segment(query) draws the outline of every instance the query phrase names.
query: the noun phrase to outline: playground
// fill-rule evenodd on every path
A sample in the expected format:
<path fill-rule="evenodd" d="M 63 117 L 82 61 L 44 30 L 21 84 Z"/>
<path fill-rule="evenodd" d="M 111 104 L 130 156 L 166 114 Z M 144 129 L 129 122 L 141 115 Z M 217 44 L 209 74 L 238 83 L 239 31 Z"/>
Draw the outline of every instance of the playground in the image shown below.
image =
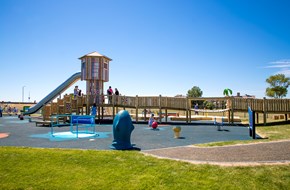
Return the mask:
<path fill-rule="evenodd" d="M 62 148 L 75 148 L 86 149 L 109 150 L 112 143 L 112 124 L 96 124 L 95 131 L 96 135 L 89 134 L 84 134 L 84 133 L 77 138 L 74 134 L 70 133 L 70 126 L 53 126 L 53 136 L 52 134 L 51 127 L 36 127 L 34 122 L 29 122 L 29 119 L 20 120 L 15 116 L 1 117 L 0 133 L 9 133 L 8 137 L 1 139 L 1 146 L 24 146 L 31 147 Z M 180 138 L 175 140 L 173 128 L 176 125 L 160 124 L 156 130 L 149 128 L 147 124 L 134 124 L 135 128 L 131 135 L 131 143 L 142 150 L 147 150 L 172 147 L 185 146 L 197 144 L 221 141 L 240 140 L 248 140 L 252 138 L 249 135 L 248 128 L 243 126 L 224 126 L 219 132 L 216 126 L 212 125 L 178 125 L 181 127 Z"/>
<path fill-rule="evenodd" d="M 153 130 L 145 124 L 134 124 L 135 128 L 132 133 L 131 138 L 131 143 L 136 147 L 140 148 L 142 153 L 155 156 L 161 158 L 167 158 L 194 163 L 207 163 L 223 165 L 248 165 L 282 163 L 288 163 L 290 160 L 289 153 L 290 141 L 285 141 L 269 143 L 264 143 L 245 145 L 239 145 L 220 147 L 206 148 L 196 147 L 193 145 L 197 144 L 224 141 L 241 140 L 248 140 L 252 139 L 249 135 L 249 131 L 248 127 L 240 126 L 224 126 L 219 132 L 216 126 L 212 125 L 178 125 L 181 129 L 181 133 L 179 138 L 174 138 L 173 128 L 177 125 L 159 125 L 157 129 Z M 77 138 L 69 132 L 70 126 L 54 127 L 54 135 L 52 135 L 50 127 L 36 127 L 34 122 L 29 122 L 29 119 L 20 120 L 15 116 L 5 116 L 0 119 L 0 142 L 1 146 L 17 146 L 26 147 L 49 148 L 81 149 L 102 150 L 109 150 L 112 143 L 112 124 L 108 124 L 96 125 L 96 135 L 81 135 Z"/>
<path fill-rule="evenodd" d="M 56 115 L 70 114 L 71 115 L 90 115 L 94 104 L 95 106 L 95 114 L 96 121 L 103 121 L 108 119 L 112 121 L 117 113 L 121 110 L 128 110 L 132 119 L 137 123 L 147 122 L 152 112 L 158 123 L 172 123 L 179 122 L 189 124 L 199 121 L 203 121 L 203 123 L 211 123 L 217 120 L 220 122 L 226 122 L 231 125 L 238 123 L 245 122 L 236 114 L 239 112 L 246 114 L 250 105 L 256 113 L 257 122 L 258 124 L 262 119 L 265 125 L 269 119 L 269 114 L 275 114 L 274 117 L 280 119 L 288 120 L 290 100 L 286 99 L 281 100 L 246 98 L 240 96 L 210 97 L 193 98 L 189 97 L 169 97 L 160 95 L 158 96 L 128 96 L 108 93 L 104 87 L 104 83 L 109 81 L 109 77 L 110 63 L 112 59 L 97 52 L 92 52 L 79 58 L 81 65 L 81 72 L 77 72 L 73 74 L 41 100 L 34 104 L 27 105 L 23 110 L 16 105 L 15 107 L 22 111 L 21 118 L 26 115 L 41 114 L 42 121 L 38 121 L 39 124 L 45 124 L 50 125 L 52 121 L 51 118 Z M 86 88 L 82 94 L 77 85 L 72 93 L 66 91 L 79 80 L 86 82 Z M 12 106 L 6 102 L 3 106 L 5 109 Z M 200 105 L 198 111 L 193 105 Z M 11 115 L 9 111 L 6 114 Z"/>
<path fill-rule="evenodd" d="M 241 120 L 234 115 L 234 110 L 247 113 L 249 105 L 254 108 L 253 123 L 259 123 L 259 113 L 262 113 L 262 117 L 265 124 L 268 113 L 281 113 L 287 122 L 289 109 L 288 100 L 276 102 L 264 99 L 263 100 L 228 97 L 198 98 L 200 99 L 155 96 L 145 97 L 133 96 L 105 95 L 104 82 L 109 82 L 109 63 L 111 59 L 96 52 L 81 56 L 81 71 L 74 74 L 39 102 L 31 107 L 23 107 L 21 115 L 10 115 L 0 118 L 1 146 L 17 146 L 47 148 L 63 148 L 80 149 L 109 150 L 113 139 L 112 122 L 116 114 L 121 110 L 129 110 L 130 116 L 134 121 L 135 128 L 132 133 L 131 138 L 132 145 L 147 154 L 189 161 L 215 162 L 272 162 L 290 160 L 289 156 L 283 153 L 287 148 L 277 152 L 266 151 L 266 156 L 258 157 L 252 154 L 263 149 L 256 146 L 245 148 L 249 151 L 244 160 L 239 151 L 246 152 L 239 146 L 229 152 L 228 147 L 225 152 L 217 150 L 210 152 L 191 146 L 197 144 L 241 140 L 250 140 L 249 128 L 241 124 Z M 86 80 L 87 87 L 85 95 L 67 94 L 60 96 L 78 80 Z M 195 102 L 211 101 L 216 109 L 192 109 Z M 151 112 L 155 113 L 155 119 L 159 126 L 153 131 L 147 124 Z M 41 114 L 41 120 L 35 121 L 30 116 L 36 113 Z M 92 105 L 96 105 L 97 115 L 90 115 Z M 234 158 L 238 157 L 242 159 L 225 159 L 227 155 L 232 153 Z M 172 130 L 177 127 L 182 129 L 178 135 Z M 281 147 L 287 147 L 290 142 L 286 141 Z M 205 157 L 194 157 L 201 154 Z M 249 154 L 253 159 L 247 159 Z M 198 112 L 200 115 L 191 115 Z M 82 119 L 87 120 L 83 124 Z M 273 153 L 274 157 L 268 156 Z M 271 106 L 277 104 L 282 106 L 278 106 Z M 42 127 L 37 127 L 39 123 Z M 109 122 L 103 122 L 109 119 Z"/>

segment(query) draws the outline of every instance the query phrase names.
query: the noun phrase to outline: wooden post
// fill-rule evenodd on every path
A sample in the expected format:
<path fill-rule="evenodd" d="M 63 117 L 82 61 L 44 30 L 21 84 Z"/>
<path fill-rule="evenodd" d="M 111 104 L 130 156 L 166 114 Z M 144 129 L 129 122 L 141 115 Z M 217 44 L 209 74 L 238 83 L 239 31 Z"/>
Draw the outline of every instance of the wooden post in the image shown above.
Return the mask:
<path fill-rule="evenodd" d="M 228 117 L 228 123 L 230 123 L 230 119 L 232 106 L 229 98 L 226 99 L 227 104 L 226 102 L 226 108 L 230 109 L 228 111 L 228 115 L 227 113 Z"/>
<path fill-rule="evenodd" d="M 191 123 L 192 122 L 191 117 L 191 111 L 192 105 L 191 104 L 191 100 L 188 99 L 188 96 L 187 99 L 187 103 L 189 106 L 189 122 Z"/>
<path fill-rule="evenodd" d="M 162 98 L 160 94 L 159 97 L 159 103 L 158 101 L 159 107 L 159 121 L 161 124 L 162 115 L 161 102 L 161 98 Z"/>
<path fill-rule="evenodd" d="M 167 109 L 165 109 L 165 122 L 168 122 L 167 118 L 168 119 L 167 115 L 168 115 Z"/>
<path fill-rule="evenodd" d="M 127 104 L 125 94 L 123 97 L 123 102 L 121 98 L 121 104 L 123 104 L 123 110 L 125 110 L 125 105 Z"/>
<path fill-rule="evenodd" d="M 136 123 L 138 123 L 138 103 L 139 105 L 138 99 L 138 95 L 136 95 L 135 108 L 136 106 Z"/>
<path fill-rule="evenodd" d="M 89 103 L 90 105 L 89 100 L 89 96 L 91 95 L 87 95 L 86 98 L 86 115 L 89 115 Z"/>
<path fill-rule="evenodd" d="M 101 113 L 101 109 L 100 104 L 97 108 L 97 117 L 100 122 L 101 115 L 100 111 Z"/>
<path fill-rule="evenodd" d="M 146 121 L 146 115 L 147 109 L 145 107 L 143 110 L 144 116 L 143 114 L 144 118 L 145 123 Z"/>
<path fill-rule="evenodd" d="M 235 105 L 234 98 L 232 95 L 231 101 L 231 105 L 232 109 L 231 110 L 231 122 L 233 125 L 234 121 L 234 109 Z"/>
<path fill-rule="evenodd" d="M 167 111 L 168 103 L 168 97 L 165 97 L 165 106 L 163 107 L 166 107 L 165 112 L 165 122 L 168 122 L 168 109 Z"/>
<path fill-rule="evenodd" d="M 112 115 L 114 120 L 115 114 L 115 94 L 111 95 L 112 97 L 111 96 L 112 100 Z"/>
<path fill-rule="evenodd" d="M 188 109 L 189 105 L 188 104 L 188 98 L 186 96 L 186 121 L 187 125 L 189 121 L 188 112 L 189 112 Z"/>
<path fill-rule="evenodd" d="M 266 118 L 267 114 L 267 111 L 268 109 L 266 105 L 267 105 L 266 102 L 267 101 L 265 97 L 263 99 L 263 122 L 265 127 L 267 122 L 267 116 Z"/>

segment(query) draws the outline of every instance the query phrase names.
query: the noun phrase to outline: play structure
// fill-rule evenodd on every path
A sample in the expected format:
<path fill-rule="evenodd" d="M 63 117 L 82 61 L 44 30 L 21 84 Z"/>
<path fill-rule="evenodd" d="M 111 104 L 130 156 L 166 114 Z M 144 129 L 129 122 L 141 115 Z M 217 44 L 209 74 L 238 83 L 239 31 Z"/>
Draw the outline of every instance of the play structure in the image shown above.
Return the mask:
<path fill-rule="evenodd" d="M 97 136 L 96 129 L 95 121 L 95 117 L 91 115 L 74 115 L 64 114 L 62 115 L 57 115 L 51 116 L 51 136 L 54 137 L 60 134 L 55 131 L 56 127 L 69 126 L 70 130 L 70 136 L 74 136 L 75 138 L 84 137 L 92 137 Z"/>
<path fill-rule="evenodd" d="M 222 117 L 218 119 L 215 117 L 214 120 L 214 124 L 217 128 L 218 131 L 221 131 L 222 126 L 223 128 L 224 122 Z"/>
<path fill-rule="evenodd" d="M 255 111 L 252 110 L 251 107 L 248 107 L 248 111 L 249 123 L 249 135 L 254 139 L 256 139 L 256 135 L 255 124 L 256 126 L 255 121 Z"/>
<path fill-rule="evenodd" d="M 88 109 L 94 102 L 98 105 L 103 102 L 104 90 L 104 82 L 108 82 L 109 80 L 109 63 L 112 59 L 109 58 L 96 52 L 94 52 L 83 56 L 79 58 L 81 61 L 81 80 L 85 80 L 86 82 L 86 97 L 87 112 L 88 114 Z"/>
<path fill-rule="evenodd" d="M 74 74 L 60 85 L 54 90 L 44 98 L 37 104 L 31 108 L 27 110 L 24 111 L 24 114 L 27 115 L 32 114 L 36 112 L 40 109 L 45 105 L 49 103 L 55 99 L 58 96 L 66 90 L 72 85 L 80 79 L 81 75 L 81 73 L 79 72 Z"/>
<path fill-rule="evenodd" d="M 49 122 L 52 115 L 72 114 L 73 113 L 77 115 L 84 114 L 88 115 L 90 111 L 90 107 L 95 103 L 98 105 L 103 101 L 104 97 L 104 82 L 109 82 L 109 63 L 111 59 L 107 57 L 96 52 L 92 52 L 79 58 L 81 61 L 81 71 L 74 74 L 44 98 L 37 104 L 28 110 L 24 112 L 24 115 L 29 115 L 34 113 L 42 109 L 43 121 Z M 86 80 L 86 95 L 77 96 L 73 96 L 73 94 L 65 94 L 61 99 L 61 94 L 76 82 L 79 80 Z M 97 110 L 100 111 L 100 105 Z M 57 99 L 56 102 L 53 100 Z"/>
<path fill-rule="evenodd" d="M 237 96 L 191 98 L 189 97 L 178 97 L 156 96 L 142 97 L 138 95 L 134 96 L 108 95 L 104 90 L 104 83 L 109 81 L 109 65 L 112 59 L 96 52 L 92 52 L 79 58 L 81 62 L 81 71 L 74 74 L 44 98 L 40 102 L 23 113 L 25 115 L 29 115 L 41 110 L 43 118 L 42 124 L 51 122 L 51 117 L 55 115 L 69 114 L 74 115 L 89 115 L 92 105 L 96 103 L 97 111 L 96 119 L 101 120 L 108 116 L 112 121 L 117 112 L 121 110 L 130 109 L 130 115 L 137 123 L 141 120 L 147 122 L 151 114 L 147 114 L 147 110 L 154 110 L 155 116 L 158 123 L 173 121 L 191 123 L 192 121 L 201 120 L 210 120 L 212 123 L 217 116 L 222 117 L 223 123 L 227 122 L 229 123 L 240 122 L 240 119 L 235 117 L 234 112 L 248 112 L 248 106 L 252 107 L 256 114 L 263 114 L 264 125 L 266 123 L 267 113 L 273 113 L 284 114 L 286 121 L 290 112 L 290 99 L 267 99 L 245 98 Z M 61 95 L 78 80 L 86 81 L 86 88 L 85 93 L 79 96 L 74 96 L 74 93 Z M 194 109 L 194 105 L 198 102 L 202 103 L 205 102 L 210 102 L 216 107 L 210 108 Z M 258 116 L 256 122 L 260 122 Z M 198 111 L 199 115 L 194 114 Z M 183 112 L 182 115 L 178 112 Z M 106 101 L 108 99 L 113 101 Z"/>

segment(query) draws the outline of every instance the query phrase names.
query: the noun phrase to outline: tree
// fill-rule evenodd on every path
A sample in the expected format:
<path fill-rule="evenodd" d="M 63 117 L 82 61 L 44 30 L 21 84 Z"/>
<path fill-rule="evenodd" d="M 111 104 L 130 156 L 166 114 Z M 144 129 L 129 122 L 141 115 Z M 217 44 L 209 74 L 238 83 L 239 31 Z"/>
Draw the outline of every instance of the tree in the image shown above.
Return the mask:
<path fill-rule="evenodd" d="M 198 86 L 193 86 L 189 91 L 188 89 L 187 96 L 188 97 L 202 97 L 203 92 L 201 90 Z"/>
<path fill-rule="evenodd" d="M 215 105 L 212 101 L 204 101 L 204 103 L 203 103 L 205 108 L 208 109 L 212 110 L 215 109 L 216 106 Z"/>
<path fill-rule="evenodd" d="M 289 87 L 290 83 L 290 78 L 285 76 L 284 74 L 275 74 L 277 75 L 273 75 L 266 79 L 266 82 L 269 83 L 270 87 L 266 88 L 266 96 L 277 98 L 282 98 L 286 96 L 288 91 L 287 88 Z"/>
<path fill-rule="evenodd" d="M 223 95 L 227 96 L 232 95 L 232 90 L 228 88 L 226 88 L 225 90 L 224 88 Z"/>
<path fill-rule="evenodd" d="M 191 98 L 195 98 L 202 97 L 203 92 L 201 90 L 198 86 L 193 86 L 189 91 L 188 89 L 187 96 L 187 97 Z M 196 105 L 202 105 L 203 103 L 203 101 L 201 100 L 191 100 L 191 106 L 193 109 L 194 105 L 198 104 Z"/>

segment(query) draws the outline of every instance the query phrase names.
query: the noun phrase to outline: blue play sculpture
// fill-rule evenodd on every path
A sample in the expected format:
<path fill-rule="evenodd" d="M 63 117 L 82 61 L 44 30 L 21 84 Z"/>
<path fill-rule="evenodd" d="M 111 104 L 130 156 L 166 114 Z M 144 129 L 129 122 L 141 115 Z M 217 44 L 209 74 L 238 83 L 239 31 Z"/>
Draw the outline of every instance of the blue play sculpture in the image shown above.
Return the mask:
<path fill-rule="evenodd" d="M 115 117 L 113 123 L 113 137 L 114 139 L 112 143 L 111 148 L 117 150 L 140 150 L 139 148 L 133 147 L 130 140 L 131 134 L 134 129 L 134 125 L 132 123 L 131 117 L 128 112 L 129 111 L 123 110 L 119 112 L 118 113 Z"/>

